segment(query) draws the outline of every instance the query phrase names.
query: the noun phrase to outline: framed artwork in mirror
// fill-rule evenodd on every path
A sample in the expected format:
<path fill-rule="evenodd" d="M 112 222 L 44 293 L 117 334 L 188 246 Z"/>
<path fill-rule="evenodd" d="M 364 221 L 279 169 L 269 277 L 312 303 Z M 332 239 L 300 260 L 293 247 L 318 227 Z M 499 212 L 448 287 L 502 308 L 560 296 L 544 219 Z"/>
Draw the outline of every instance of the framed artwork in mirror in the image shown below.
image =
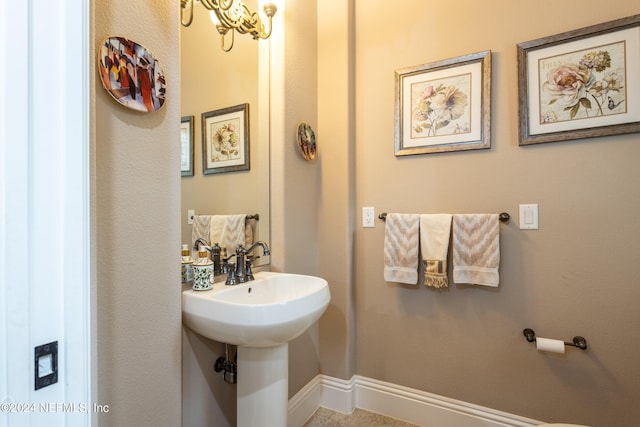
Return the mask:
<path fill-rule="evenodd" d="M 395 70 L 395 155 L 400 156 L 442 152 L 490 148 L 491 78 L 491 51 L 487 50 L 441 61 Z"/>
<path fill-rule="evenodd" d="M 640 70 L 640 14 L 625 18 L 518 44 L 519 134 L 519 146 L 636 132 L 640 131 Z"/>
<path fill-rule="evenodd" d="M 249 103 L 238 105 L 208 112 L 202 114 L 203 167 L 204 175 L 245 170 L 250 170 L 249 141 Z"/>
<path fill-rule="evenodd" d="M 181 138 L 181 176 L 194 176 L 194 139 L 193 137 L 194 133 L 193 129 L 194 123 L 194 116 L 186 116 L 181 118 L 180 136 Z"/>

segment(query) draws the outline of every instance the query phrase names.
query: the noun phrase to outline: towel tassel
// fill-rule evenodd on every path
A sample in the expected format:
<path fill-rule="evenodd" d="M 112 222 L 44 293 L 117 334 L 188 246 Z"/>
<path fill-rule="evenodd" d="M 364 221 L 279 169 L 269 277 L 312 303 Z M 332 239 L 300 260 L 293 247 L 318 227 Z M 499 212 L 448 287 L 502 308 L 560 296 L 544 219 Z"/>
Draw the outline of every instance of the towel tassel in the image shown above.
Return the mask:
<path fill-rule="evenodd" d="M 438 277 L 436 276 L 429 276 L 425 277 L 425 286 L 436 288 L 444 288 L 448 287 L 449 283 L 448 282 L 448 278 L 445 276 Z"/>
<path fill-rule="evenodd" d="M 449 283 L 447 273 L 447 265 L 446 261 L 442 260 L 424 260 L 425 276 L 425 286 L 437 288 L 441 288 L 448 287 Z"/>

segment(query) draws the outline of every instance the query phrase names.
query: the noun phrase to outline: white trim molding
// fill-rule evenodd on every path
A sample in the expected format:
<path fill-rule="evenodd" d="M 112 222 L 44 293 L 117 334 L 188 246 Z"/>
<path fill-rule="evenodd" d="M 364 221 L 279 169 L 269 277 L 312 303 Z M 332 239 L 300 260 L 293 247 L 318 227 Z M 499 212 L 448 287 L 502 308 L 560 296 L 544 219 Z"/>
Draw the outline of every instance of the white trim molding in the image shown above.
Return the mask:
<path fill-rule="evenodd" d="M 91 386 L 92 329 L 90 279 L 90 113 L 89 109 L 90 79 L 90 2 L 86 0 L 60 0 L 53 2 L 36 2 L 32 0 L 0 3 L 0 115 L 0 403 L 22 405 L 23 410 L 0 411 L 0 426 L 19 427 L 37 425 L 78 427 L 90 425 Z M 36 390 L 35 348 L 53 342 L 57 342 L 57 381 Z"/>
<path fill-rule="evenodd" d="M 319 374 L 289 400 L 289 408 L 288 427 L 300 427 L 321 406 L 337 412 L 350 413 L 359 408 L 411 423 L 421 426 L 436 425 L 464 427 L 529 427 L 538 426 L 542 422 L 422 391 L 361 376 L 354 376 L 348 381 Z"/>

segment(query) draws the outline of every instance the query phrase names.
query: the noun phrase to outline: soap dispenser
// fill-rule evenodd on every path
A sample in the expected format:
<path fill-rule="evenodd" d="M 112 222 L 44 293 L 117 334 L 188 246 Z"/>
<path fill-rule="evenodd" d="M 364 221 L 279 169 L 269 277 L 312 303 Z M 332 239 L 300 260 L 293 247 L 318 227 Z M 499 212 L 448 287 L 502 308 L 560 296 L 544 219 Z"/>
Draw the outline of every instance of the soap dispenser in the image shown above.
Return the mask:
<path fill-rule="evenodd" d="M 182 284 L 193 282 L 193 262 L 191 258 L 189 248 L 187 244 L 183 244 L 181 251 L 182 260 L 181 264 L 181 268 Z"/>
<path fill-rule="evenodd" d="M 200 247 L 198 251 L 198 259 L 193 264 L 193 290 L 207 290 L 212 289 L 214 280 L 214 274 L 213 263 L 209 258 L 207 254 L 207 249 Z"/>

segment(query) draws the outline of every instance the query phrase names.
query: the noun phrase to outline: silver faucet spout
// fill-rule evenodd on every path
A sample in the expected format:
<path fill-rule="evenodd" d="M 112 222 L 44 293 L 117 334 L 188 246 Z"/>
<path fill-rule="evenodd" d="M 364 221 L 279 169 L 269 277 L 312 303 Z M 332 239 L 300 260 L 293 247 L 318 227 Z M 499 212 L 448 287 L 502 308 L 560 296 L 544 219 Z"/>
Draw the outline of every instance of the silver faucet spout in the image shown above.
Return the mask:
<path fill-rule="evenodd" d="M 262 247 L 263 255 L 270 255 L 270 251 L 268 245 L 263 241 L 255 241 L 257 242 L 253 243 L 250 247 L 245 250 L 246 255 L 247 254 L 251 252 L 258 246 Z"/>
<path fill-rule="evenodd" d="M 198 250 L 200 246 L 204 246 L 207 250 L 210 250 L 210 245 L 206 240 L 202 238 L 197 238 L 194 243 L 193 250 Z"/>

